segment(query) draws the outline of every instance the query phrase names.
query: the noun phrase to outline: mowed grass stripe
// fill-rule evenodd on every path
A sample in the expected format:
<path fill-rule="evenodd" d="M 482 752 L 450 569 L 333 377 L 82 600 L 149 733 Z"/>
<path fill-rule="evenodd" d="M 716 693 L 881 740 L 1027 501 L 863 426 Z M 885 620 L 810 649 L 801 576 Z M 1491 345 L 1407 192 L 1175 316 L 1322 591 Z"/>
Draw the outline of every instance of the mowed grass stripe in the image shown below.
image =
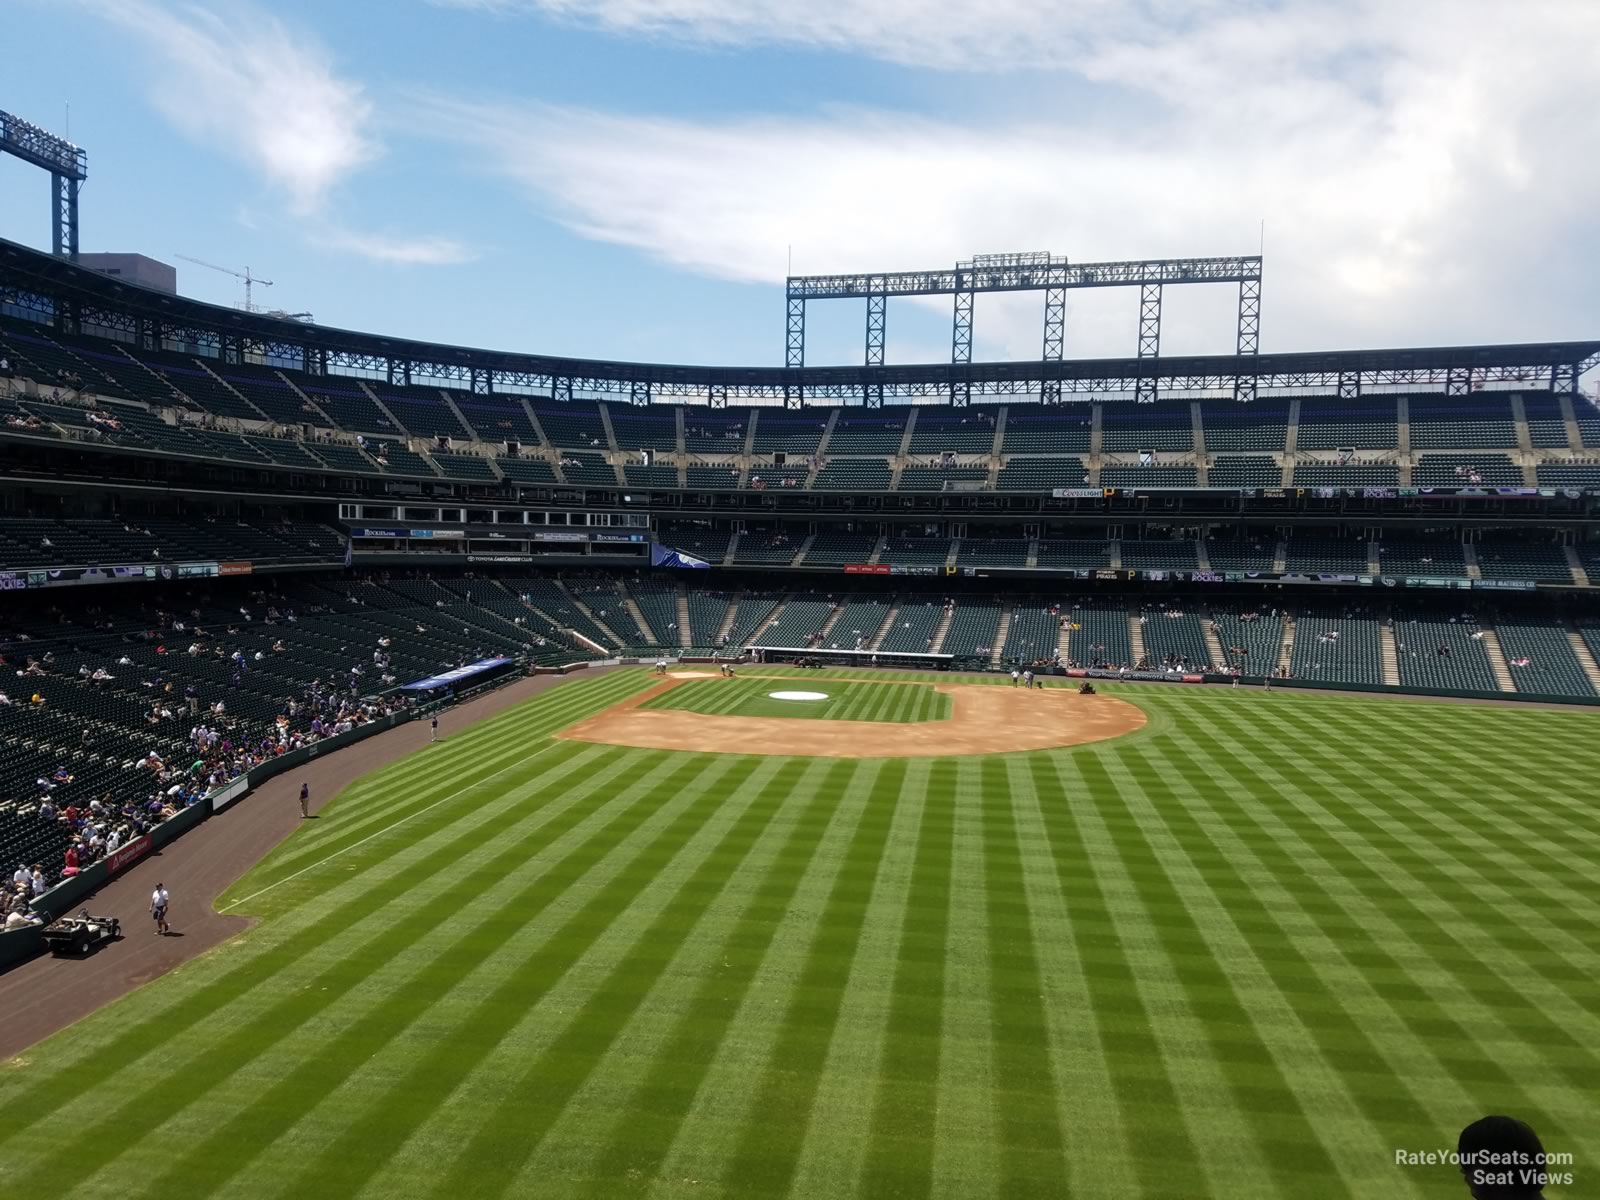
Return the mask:
<path fill-rule="evenodd" d="M 385 963 L 425 937 L 432 930 L 430 923 L 419 920 L 385 924 L 375 937 L 331 955 L 331 964 L 301 987 L 285 990 L 285 975 L 276 972 L 268 987 L 279 995 L 252 1019 L 227 1021 L 230 1035 L 224 1044 L 196 1058 L 167 1065 L 166 1072 L 133 1093 L 94 1130 L 94 1148 L 61 1146 L 58 1161 L 46 1160 L 39 1169 L 46 1172 L 63 1169 L 66 1158 L 76 1163 L 79 1177 L 89 1174 L 98 1164 L 110 1162 L 126 1146 L 149 1135 L 150 1113 L 170 1114 L 200 1101 L 212 1090 L 259 1056 L 270 1052 L 303 1025 L 345 998 L 366 980 L 371 963 Z M 527 843 L 509 846 L 456 879 L 437 895 L 444 912 L 466 907 L 528 857 Z M 321 941 L 343 936 L 339 927 L 326 927 L 324 938 L 297 938 L 298 954 L 306 956 L 321 948 Z M 100 1089 L 115 1092 L 118 1080 L 101 1075 Z M 567 803 L 570 797 L 557 794 L 553 803 Z M 597 795 L 595 805 L 607 803 L 610 797 Z"/>
<path fill-rule="evenodd" d="M 948 719 L 952 710 L 949 696 L 936 691 L 925 677 L 920 686 L 866 681 L 815 681 L 802 676 L 792 680 L 741 677 L 733 680 L 693 680 L 676 686 L 643 702 L 641 707 L 653 710 L 685 711 L 709 715 L 757 716 L 809 720 L 860 720 L 904 723 Z M 768 694 L 775 691 L 824 691 L 826 700 L 776 700 Z"/>
<path fill-rule="evenodd" d="M 857 1195 L 920 1197 L 931 1193 L 940 1060 L 942 1048 L 946 940 L 949 921 L 949 882 L 954 834 L 956 767 L 946 760 L 938 760 L 931 766 L 921 816 L 909 895 L 906 900 L 892 986 L 888 1026 L 878 1076 L 868 1152 Z"/>
<path fill-rule="evenodd" d="M 800 970 L 787 998 L 777 1040 L 764 1066 L 756 1095 L 745 1116 L 723 1180 L 723 1188 L 729 1195 L 787 1196 L 812 1117 L 814 1103 L 856 957 L 863 925 L 872 905 L 887 844 L 905 784 L 907 763 L 899 759 L 885 762 L 864 801 L 852 838 L 840 861 L 826 903 L 817 918 Z"/>
<path fill-rule="evenodd" d="M 662 1047 L 658 1049 L 590 1167 L 587 1194 L 606 1197 L 632 1182 L 655 1179 L 767 955 L 783 915 L 812 865 L 818 847 L 860 770 L 860 760 L 844 760 L 831 765 L 816 784 L 762 880 L 716 952 L 724 969 L 706 974 Z"/>
<path fill-rule="evenodd" d="M 1182 820 L 1183 802 L 1166 780 L 1186 777 L 1187 760 L 1164 753 L 1171 741 L 1165 738 L 1157 747 L 1129 747 L 1120 757 L 1137 785 L 1123 789 L 1156 863 L 1182 902 L 1183 917 L 1170 920 L 1175 940 L 1183 935 L 1182 920 L 1192 919 L 1194 957 L 1185 965 L 1184 982 L 1209 988 L 1242 1012 L 1244 1024 L 1234 1030 L 1211 1024 L 1211 1050 L 1233 1076 L 1265 1101 L 1277 1090 L 1290 1097 L 1268 1135 L 1287 1147 L 1294 1144 L 1316 1181 L 1301 1181 L 1299 1194 L 1344 1197 L 1352 1191 L 1348 1171 L 1355 1168 L 1336 1147 L 1351 1140 L 1381 1141 L 1386 1131 L 1381 1119 L 1369 1121 L 1351 1091 L 1361 1086 L 1342 1071 L 1337 1053 L 1328 1059 L 1316 1053 L 1316 1041 L 1309 1026 L 1316 1016 L 1305 1012 L 1294 1001 L 1314 980 L 1286 968 L 1283 957 L 1293 957 L 1293 948 L 1253 940 L 1242 924 L 1253 898 L 1249 882 L 1240 869 L 1249 865 L 1249 857 L 1236 858 L 1215 870 L 1205 871 L 1205 842 L 1183 837 L 1173 826 Z M 1199 978 L 1195 963 L 1209 956 L 1227 992 Z M 1306 1131 L 1283 1125 L 1296 1114 L 1304 1121 Z"/>
<path fill-rule="evenodd" d="M 695 928 L 791 796 L 795 785 L 813 765 L 803 760 L 786 760 L 756 791 L 737 818 L 604 978 L 577 1016 L 525 1070 L 511 1092 L 461 1151 L 430 1192 L 435 1197 L 458 1197 L 468 1188 L 477 1196 L 500 1196 L 560 1115 L 565 1102 L 576 1093 L 673 961 L 685 937 Z M 505 1173 L 487 1181 L 482 1178 L 483 1162 L 499 1163 Z"/>
<path fill-rule="evenodd" d="M 1580 1091 L 1587 1090 L 1583 1080 L 1595 1078 L 1592 1051 L 1561 1023 L 1552 1019 L 1543 1008 L 1573 998 L 1557 980 L 1545 994 L 1543 1006 L 1529 998 L 1527 982 L 1519 977 L 1515 985 L 1428 910 L 1440 902 L 1468 913 L 1471 892 L 1443 875 L 1430 887 L 1404 865 L 1415 853 L 1347 803 L 1341 806 L 1343 839 L 1334 839 L 1325 857 L 1337 856 L 1345 882 L 1359 888 L 1372 904 L 1375 917 L 1435 968 L 1435 993 L 1446 980 L 1458 1006 L 1464 998 L 1499 1038 L 1511 1031 L 1502 1014 L 1518 1010 L 1518 1042 L 1538 1054 L 1541 1078 L 1553 1077 Z M 1513 1077 L 1497 1063 L 1476 1068 L 1475 1074 L 1490 1073 L 1505 1085 Z M 1380 873 L 1370 866 L 1374 854 L 1388 859 L 1391 869 Z M 1543 1036 L 1530 1042 L 1525 1035 L 1538 1028 Z M 1494 922 L 1486 919 L 1482 927 L 1493 936 Z M 1347 838 L 1358 839 L 1358 849 L 1345 845 Z"/>
<path fill-rule="evenodd" d="M 630 853 L 617 872 L 547 938 L 534 940 L 523 957 L 504 971 L 498 985 L 460 1017 L 456 1035 L 442 1040 L 399 1078 L 373 1096 L 361 1115 L 276 1194 L 289 1197 L 316 1193 L 351 1195 L 382 1168 L 411 1134 L 426 1122 L 526 1014 L 555 985 L 649 884 L 656 870 L 683 849 L 715 809 L 735 794 L 757 770 L 761 760 L 673 755 L 673 768 L 652 778 L 645 798 L 607 837 L 591 840 L 584 855 L 575 856 L 570 870 L 585 870 L 606 859 L 631 821 L 643 822 L 651 810 L 681 797 L 684 806 L 645 845 Z M 551 903 L 570 885 L 567 879 L 543 889 L 542 903 Z M 526 920 L 522 912 L 506 908 L 498 918 L 513 928 Z"/>
<path fill-rule="evenodd" d="M 89 1044 L 94 1071 L 68 1071 L 34 1084 L 26 1094 L 25 1116 L 0 1128 L 2 1146 L 92 1089 L 104 1092 L 120 1073 L 176 1043 L 203 1057 L 206 1044 L 190 1036 L 224 1007 L 250 995 L 261 981 L 283 973 L 333 938 L 358 936 L 366 921 L 393 914 L 392 904 L 440 874 L 451 870 L 485 843 L 485 831 L 478 821 L 438 847 L 436 853 L 400 870 L 390 858 L 375 858 L 370 865 L 389 867 L 385 877 L 354 893 L 348 902 L 316 909 L 321 915 L 287 938 L 280 931 L 266 935 L 275 939 L 268 947 L 237 961 L 210 956 L 199 969 L 224 971 L 193 990 L 169 989 L 141 993 L 122 1003 L 137 1010 L 153 1009 L 133 1022 L 109 1026 L 117 1031 L 109 1041 Z M 370 945 L 375 946 L 406 932 L 385 921 Z M 547 756 L 525 784 L 563 766 L 565 761 Z M 148 1108 L 130 1116 L 118 1128 L 148 1121 Z M 80 1025 L 51 1040 L 77 1042 Z M 582 748 L 568 757 L 572 762 L 598 756 Z M 471 814 L 486 823 L 497 818 L 480 810 Z M 163 1003 L 175 994 L 174 1003 Z"/>
<path fill-rule="evenodd" d="M 618 811 L 544 871 L 529 871 L 525 865 L 539 850 L 522 838 L 431 900 L 406 926 L 421 932 L 460 913 L 479 917 L 470 927 L 455 930 L 440 951 L 374 1003 L 313 1058 L 304 1061 L 184 1153 L 141 1194 L 167 1196 L 172 1188 L 196 1179 L 214 1191 L 247 1167 L 254 1155 L 292 1127 L 368 1061 L 449 996 L 453 988 L 485 966 L 495 949 L 593 868 L 620 838 L 659 811 L 666 788 L 690 781 L 688 765 L 653 789 L 614 790 L 617 775 L 647 778 L 670 757 L 664 752 L 618 758 L 605 770 L 562 798 L 577 801 L 539 833 L 548 846 L 612 805 Z M 310 984 L 310 989 L 339 990 L 340 996 L 364 983 L 372 956 L 356 954 Z M 237 1030 L 234 1041 L 258 1046 L 273 1030 L 269 1027 Z M 495 886 L 509 880 L 518 884 L 508 896 Z M 391 956 L 401 951 L 385 946 Z"/>
<path fill-rule="evenodd" d="M 1000 1153 L 1000 1174 L 995 1186 L 1000 1196 L 1069 1195 L 1052 1048 L 1043 1002 L 1044 988 L 1035 951 L 1035 932 L 1025 884 L 1025 869 L 1015 812 L 1017 794 L 1005 760 L 988 757 L 980 762 L 981 788 L 979 803 L 983 825 L 983 889 L 987 930 L 992 1069 L 995 1086 L 993 1097 Z"/>
<path fill-rule="evenodd" d="M 346 788 L 308 824 L 226 892 L 218 905 L 224 908 L 237 897 L 249 894 L 417 813 L 446 794 L 501 782 L 501 775 L 523 763 L 542 739 L 583 717 L 605 709 L 641 689 L 643 673 L 619 673 L 556 688 L 457 737 L 406 756 L 381 786 Z"/>
<path fill-rule="evenodd" d="M 1376 942 L 1361 964 L 1374 990 L 1384 996 L 1418 1042 L 1434 1049 L 1439 1063 L 1482 1112 L 1514 1110 L 1549 1121 L 1528 1092 L 1495 1057 L 1438 1053 L 1439 1046 L 1474 1046 L 1488 1039 L 1498 1041 L 1506 1035 L 1496 1018 L 1471 996 L 1472 979 L 1463 990 L 1460 975 L 1410 934 L 1407 924 L 1396 923 L 1395 910 L 1410 907 L 1410 900 L 1371 865 L 1370 847 L 1351 848 L 1339 834 L 1346 830 L 1323 831 L 1344 795 L 1310 777 L 1298 783 L 1316 809 L 1273 821 L 1268 830 L 1289 845 L 1299 844 L 1301 870 L 1308 861 L 1320 860 L 1330 884 L 1327 894 L 1342 916 L 1371 931 Z M 1425 916 L 1419 917 L 1430 942 L 1459 948 L 1454 937 Z M 1406 966 L 1400 955 L 1405 952 L 1415 966 Z M 1537 1020 L 1537 1014 L 1530 1011 L 1521 1020 Z M 1526 1044 L 1525 1032 L 1513 1041 Z M 1515 1007 L 1526 1007 L 1519 996 Z"/>

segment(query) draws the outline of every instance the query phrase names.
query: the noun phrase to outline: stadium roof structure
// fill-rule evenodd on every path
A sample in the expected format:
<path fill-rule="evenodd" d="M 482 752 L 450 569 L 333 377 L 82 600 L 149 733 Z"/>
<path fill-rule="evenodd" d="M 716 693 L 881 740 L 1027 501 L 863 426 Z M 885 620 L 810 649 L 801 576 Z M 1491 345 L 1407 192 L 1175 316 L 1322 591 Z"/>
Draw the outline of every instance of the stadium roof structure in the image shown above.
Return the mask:
<path fill-rule="evenodd" d="M 800 408 L 813 404 L 856 404 L 875 409 L 886 402 L 936 398 L 961 407 L 977 396 L 1081 396 L 1170 393 L 1254 395 L 1270 389 L 1359 395 L 1364 389 L 1436 391 L 1467 396 L 1480 384 L 1509 382 L 1571 393 L 1584 373 L 1600 363 L 1600 341 L 1262 354 L 808 367 L 735 367 L 637 363 L 522 354 L 402 339 L 313 325 L 191 300 L 118 280 L 0 238 L 0 311 L 46 321 L 67 332 L 115 330 L 145 348 L 195 347 L 223 362 L 263 362 L 330 376 L 347 375 L 492 392 L 504 386 L 570 399 L 576 394 L 620 395 L 641 406 L 660 400 L 725 406 L 730 399 Z"/>

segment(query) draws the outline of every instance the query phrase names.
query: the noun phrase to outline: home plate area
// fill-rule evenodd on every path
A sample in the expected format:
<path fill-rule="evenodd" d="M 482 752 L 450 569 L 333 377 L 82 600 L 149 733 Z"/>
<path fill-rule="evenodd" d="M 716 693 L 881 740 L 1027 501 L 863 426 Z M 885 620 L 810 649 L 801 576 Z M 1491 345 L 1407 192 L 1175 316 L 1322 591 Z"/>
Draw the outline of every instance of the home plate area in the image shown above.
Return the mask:
<path fill-rule="evenodd" d="M 827 691 L 782 688 L 792 678 L 780 675 L 745 675 L 730 679 L 669 679 L 559 733 L 565 739 L 656 749 L 739 754 L 860 758 L 940 757 L 1030 751 L 1082 745 L 1127 735 L 1145 726 L 1145 712 L 1127 700 L 1105 695 L 1083 696 L 1068 688 L 1021 690 L 992 684 L 848 679 L 807 679 L 807 683 L 826 685 Z"/>

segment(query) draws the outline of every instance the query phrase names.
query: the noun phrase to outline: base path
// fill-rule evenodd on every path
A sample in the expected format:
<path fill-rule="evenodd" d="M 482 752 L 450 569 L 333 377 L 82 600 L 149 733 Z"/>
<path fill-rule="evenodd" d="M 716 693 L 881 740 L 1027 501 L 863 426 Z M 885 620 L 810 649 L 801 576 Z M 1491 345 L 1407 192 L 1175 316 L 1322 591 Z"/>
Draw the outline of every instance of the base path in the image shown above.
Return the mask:
<path fill-rule="evenodd" d="M 1127 701 L 1104 695 L 1083 696 L 1064 688 L 1025 689 L 998 685 L 933 684 L 936 690 L 951 697 L 953 711 L 947 720 L 907 723 L 701 714 L 692 711 L 640 708 L 642 703 L 678 685 L 670 680 L 563 730 L 558 737 L 606 744 L 655 749 L 724 753 L 847 758 L 934 757 L 1032 751 L 1081 745 L 1123 736 L 1146 725 L 1145 712 Z M 793 686 L 828 682 L 826 678 L 742 675 L 742 679 L 773 678 Z M 930 686 L 925 684 L 851 679 L 847 682 L 889 686 Z"/>
<path fill-rule="evenodd" d="M 282 774 L 122 874 L 78 906 L 121 920 L 122 940 L 102 946 L 85 959 L 57 959 L 46 953 L 0 974 L 0 1008 L 8 1017 L 0 1026 L 0 1060 L 14 1056 L 34 1043 L 245 930 L 252 921 L 216 912 L 215 899 L 301 824 L 297 793 L 302 782 L 310 784 L 313 814 L 350 782 L 429 744 L 429 722 L 414 719 Z M 569 679 L 592 677 L 605 668 L 565 675 L 545 675 L 524 679 L 440 713 L 440 733 L 447 736 Z M 149 897 L 157 880 L 165 885 L 172 899 L 170 918 L 174 936 L 156 937 L 148 910 Z"/>

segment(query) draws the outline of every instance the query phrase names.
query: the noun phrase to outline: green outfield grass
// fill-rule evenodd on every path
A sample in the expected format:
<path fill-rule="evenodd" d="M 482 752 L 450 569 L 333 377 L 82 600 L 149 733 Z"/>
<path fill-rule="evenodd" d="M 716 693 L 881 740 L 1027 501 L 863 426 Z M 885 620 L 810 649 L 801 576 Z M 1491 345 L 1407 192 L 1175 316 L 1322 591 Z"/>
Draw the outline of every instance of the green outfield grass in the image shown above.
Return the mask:
<path fill-rule="evenodd" d="M 1597 714 L 1178 686 L 1106 687 L 1146 708 L 1151 724 L 1138 736 L 1068 751 L 940 760 L 842 760 L 660 753 L 551 739 L 561 726 L 651 686 L 643 669 L 573 681 L 357 783 L 236 887 L 224 903 L 262 919 L 249 933 L 0 1067 L 0 1162 L 7 1195 L 179 1199 L 217 1196 L 469 1200 L 485 1197 L 1245 1197 L 1460 1197 L 1466 1192 L 1453 1168 L 1396 1167 L 1395 1151 L 1451 1147 L 1462 1124 L 1490 1111 L 1527 1118 L 1552 1150 L 1575 1154 L 1573 1197 L 1600 1189 L 1600 887 L 1600 718 Z"/>
<path fill-rule="evenodd" d="M 716 679 L 687 681 L 644 703 L 643 708 L 688 710 L 697 713 L 765 717 L 877 721 L 905 723 L 950 719 L 950 697 L 934 690 L 930 681 L 922 685 L 843 681 L 837 678 L 818 679 L 813 671 L 783 679 L 742 677 L 731 680 Z M 771 699 L 768 693 L 782 690 L 824 692 L 828 698 L 821 701 L 792 701 Z M 764 668 L 752 669 L 762 675 L 773 673 Z"/>

